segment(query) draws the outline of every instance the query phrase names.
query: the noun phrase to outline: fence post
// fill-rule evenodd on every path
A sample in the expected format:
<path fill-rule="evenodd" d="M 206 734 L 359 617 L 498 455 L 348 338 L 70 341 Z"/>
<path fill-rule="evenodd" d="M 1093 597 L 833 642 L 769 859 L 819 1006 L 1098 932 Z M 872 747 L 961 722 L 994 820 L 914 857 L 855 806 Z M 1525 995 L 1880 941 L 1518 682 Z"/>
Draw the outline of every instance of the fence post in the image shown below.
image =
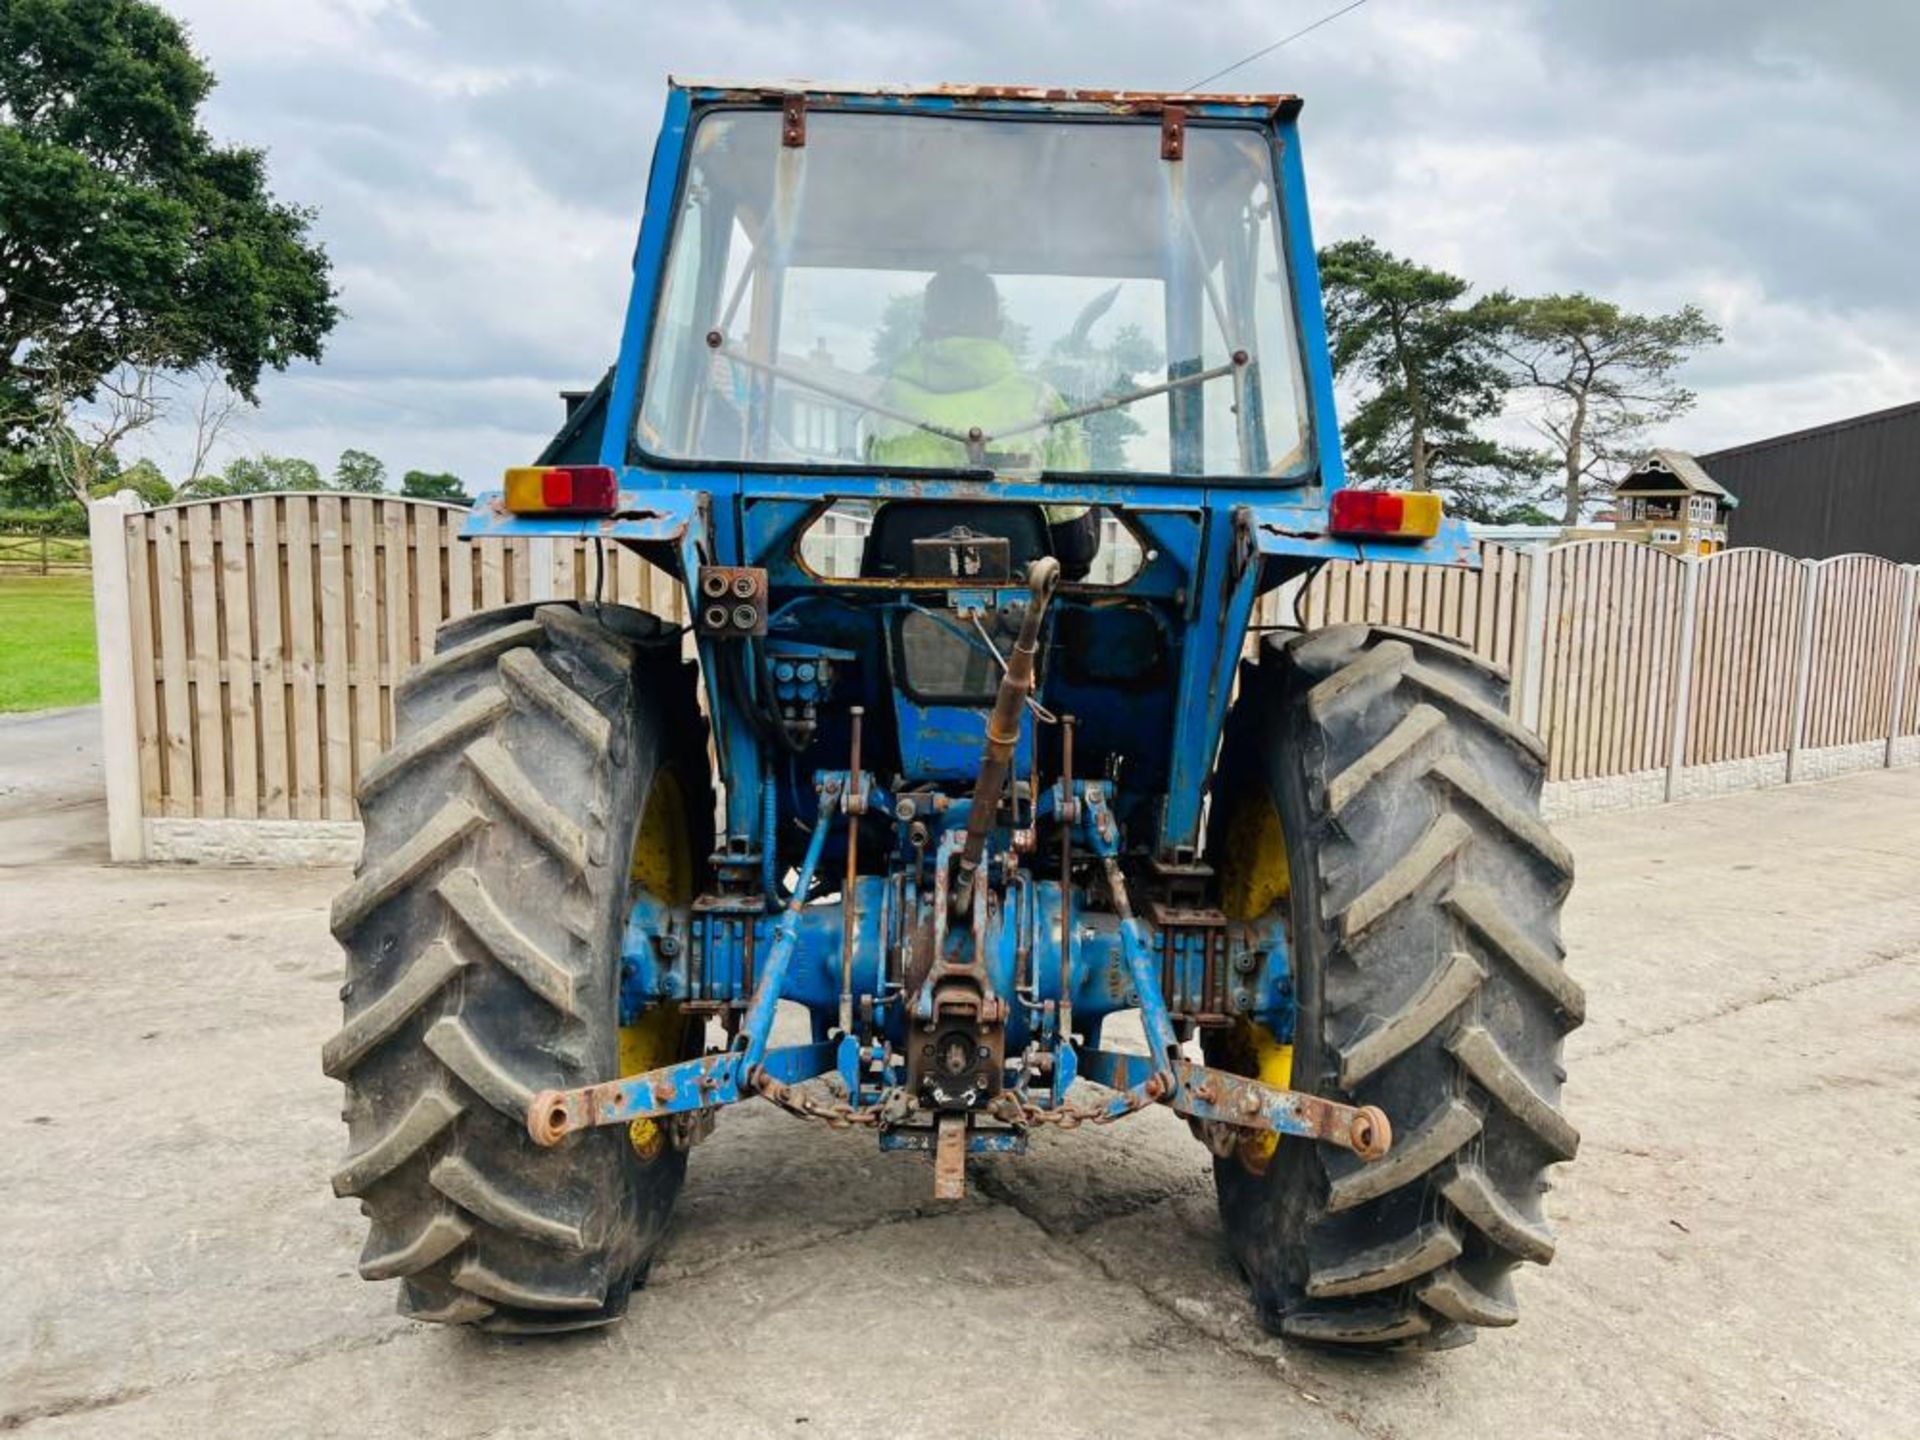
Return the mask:
<path fill-rule="evenodd" d="M 1549 563 L 1551 547 L 1542 546 L 1529 552 L 1528 586 L 1524 596 L 1522 612 L 1518 619 L 1522 634 L 1520 710 L 1519 720 L 1529 730 L 1539 735 L 1544 703 L 1545 666 L 1544 661 L 1549 624 Z"/>
<path fill-rule="evenodd" d="M 1679 773 L 1684 764 L 1690 717 L 1690 700 L 1694 661 L 1697 602 L 1700 562 L 1697 555 L 1682 556 L 1684 569 L 1670 721 L 1670 749 L 1664 791 L 1664 799 L 1669 802 L 1675 799 Z"/>
<path fill-rule="evenodd" d="M 88 515 L 103 747 L 103 761 L 110 858 L 117 862 L 140 861 L 145 855 L 133 665 L 130 588 L 127 555 L 127 516 L 144 508 L 131 490 L 91 502 Z"/>
<path fill-rule="evenodd" d="M 1808 715 L 1816 604 L 1818 595 L 1819 561 L 1804 558 L 1801 562 L 1805 572 L 1802 623 L 1796 662 L 1791 731 L 1784 778 L 1790 783 L 1796 778 L 1800 753 L 1804 747 Z"/>
<path fill-rule="evenodd" d="M 530 601 L 544 601 L 554 599 L 556 594 L 555 575 L 555 542 L 551 536 L 536 536 L 528 540 Z"/>
<path fill-rule="evenodd" d="M 1890 769 L 1894 764 L 1896 745 L 1904 712 L 1908 677 L 1913 665 L 1912 641 L 1917 578 L 1920 574 L 1920 566 L 1902 566 L 1903 573 L 1899 603 L 1900 607 L 1897 642 L 1895 648 L 1895 671 L 1884 764 Z"/>

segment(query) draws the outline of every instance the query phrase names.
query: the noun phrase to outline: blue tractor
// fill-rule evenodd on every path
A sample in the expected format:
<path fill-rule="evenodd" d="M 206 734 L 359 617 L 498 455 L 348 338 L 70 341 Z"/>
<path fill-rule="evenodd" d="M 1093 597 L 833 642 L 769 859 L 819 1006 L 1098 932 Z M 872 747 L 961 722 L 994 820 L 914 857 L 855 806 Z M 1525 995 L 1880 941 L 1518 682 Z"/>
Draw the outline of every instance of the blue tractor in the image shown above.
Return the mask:
<path fill-rule="evenodd" d="M 362 778 L 365 857 L 331 917 L 349 959 L 344 1021 L 323 1062 L 346 1085 L 349 1152 L 333 1183 L 371 1218 L 361 1273 L 400 1281 L 403 1313 L 516 1333 L 569 1330 L 617 1320 L 657 1248 L 694 1147 L 725 1107 L 752 1098 L 927 1158 L 936 1196 L 962 1195 L 969 1155 L 1018 1155 L 1038 1127 L 1117 1123 L 1152 1105 L 1172 1108 L 1213 1155 L 1223 1229 L 1269 1327 L 1295 1339 L 1361 1347 L 1442 1346 L 1515 1319 L 1511 1271 L 1551 1257 L 1542 1175 L 1577 1144 L 1560 1108 L 1562 1040 L 1584 1008 L 1558 939 L 1570 856 L 1539 819 L 1543 748 L 1509 716 L 1505 678 L 1459 647 L 1409 631 L 1256 627 L 1257 600 L 1337 559 L 1473 566 L 1475 547 L 1431 495 L 1345 488 L 1293 97 L 955 87 L 853 90 L 779 84 L 673 83 L 653 164 L 618 361 L 565 459 L 515 469 L 474 508 L 466 535 L 591 542 L 579 596 L 460 619 L 398 690 L 396 743 Z M 604 602 L 604 576 L 623 547 L 678 579 L 687 623 Z M 781 1002 L 802 1006 L 810 1024 L 774 1027 Z"/>

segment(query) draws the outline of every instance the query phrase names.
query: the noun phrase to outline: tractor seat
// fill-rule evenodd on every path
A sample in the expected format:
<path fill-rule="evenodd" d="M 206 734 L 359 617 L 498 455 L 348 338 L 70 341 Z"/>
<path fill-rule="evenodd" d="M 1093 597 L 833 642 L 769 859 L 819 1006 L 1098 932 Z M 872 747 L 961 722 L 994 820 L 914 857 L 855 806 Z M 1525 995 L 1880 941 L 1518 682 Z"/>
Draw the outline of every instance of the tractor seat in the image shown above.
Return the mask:
<path fill-rule="evenodd" d="M 1052 554 L 1045 517 L 1039 505 L 971 502 L 893 501 L 884 504 L 875 514 L 862 558 L 862 578 L 948 579 L 946 571 L 928 571 L 923 563 L 916 563 L 915 541 L 949 538 L 957 532 L 1005 539 L 1008 547 L 1008 577 L 1023 577 L 1031 561 Z"/>

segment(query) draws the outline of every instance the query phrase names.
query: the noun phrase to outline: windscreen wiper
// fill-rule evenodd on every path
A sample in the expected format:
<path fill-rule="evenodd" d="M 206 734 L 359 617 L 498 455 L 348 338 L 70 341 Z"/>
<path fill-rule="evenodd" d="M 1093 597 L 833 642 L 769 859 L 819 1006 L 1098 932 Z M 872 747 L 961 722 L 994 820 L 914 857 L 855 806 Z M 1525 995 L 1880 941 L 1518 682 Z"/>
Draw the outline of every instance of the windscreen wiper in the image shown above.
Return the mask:
<path fill-rule="evenodd" d="M 1199 385 L 1235 372 L 1248 364 L 1249 356 L 1245 350 L 1236 350 L 1228 361 L 1220 365 L 1043 417 L 985 438 L 991 442 L 1117 409 L 1136 402 L 1188 386 Z"/>
<path fill-rule="evenodd" d="M 1036 419 L 991 435 L 976 425 L 964 433 L 920 419 L 908 413 L 887 407 L 849 390 L 829 385 L 795 370 L 748 355 L 726 344 L 724 335 L 717 329 L 707 332 L 706 342 L 713 351 L 746 367 L 785 380 L 825 396 L 896 421 L 960 445 L 965 449 L 969 465 L 988 469 L 988 446 L 995 442 L 1116 409 L 1184 387 L 1200 385 L 1242 369 L 1250 362 L 1247 351 L 1238 350 L 1223 364 Z"/>
<path fill-rule="evenodd" d="M 964 433 L 941 426 L 877 403 L 852 391 L 836 387 L 784 366 L 754 357 L 726 344 L 723 333 L 717 329 L 707 332 L 706 342 L 717 354 L 749 368 L 787 381 L 827 397 L 904 424 L 960 445 L 967 451 L 969 463 L 985 469 L 987 436 L 977 427 Z"/>

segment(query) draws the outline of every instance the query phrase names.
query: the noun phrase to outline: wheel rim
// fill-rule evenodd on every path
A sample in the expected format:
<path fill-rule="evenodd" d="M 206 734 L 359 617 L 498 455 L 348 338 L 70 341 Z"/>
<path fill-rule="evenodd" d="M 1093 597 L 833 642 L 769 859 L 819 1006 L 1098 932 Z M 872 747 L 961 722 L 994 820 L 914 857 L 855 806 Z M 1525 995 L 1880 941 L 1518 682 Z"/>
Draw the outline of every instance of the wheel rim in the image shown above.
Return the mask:
<path fill-rule="evenodd" d="M 686 822 L 686 797 L 674 772 L 662 769 L 655 777 L 642 811 L 629 870 L 633 887 L 675 906 L 692 900 L 694 869 Z M 641 1014 L 633 1024 L 619 1028 L 619 1063 L 622 1076 L 644 1073 L 684 1058 L 687 1026 L 679 1006 L 668 1001 Z M 634 1152 L 643 1162 L 657 1159 L 666 1149 L 664 1128 L 652 1118 L 632 1121 L 627 1132 Z"/>
<path fill-rule="evenodd" d="M 1217 864 L 1222 913 L 1231 921 L 1250 921 L 1290 903 L 1291 874 L 1284 827 L 1277 808 L 1263 786 L 1234 806 L 1223 827 L 1224 844 Z M 1233 1069 L 1280 1089 L 1291 1089 L 1294 1051 L 1292 1044 L 1279 1039 L 1270 1029 L 1246 1017 L 1237 1018 L 1227 1047 Z M 1234 1152 L 1241 1165 L 1255 1175 L 1268 1170 L 1281 1138 L 1277 1132 L 1259 1132 L 1242 1141 Z"/>

